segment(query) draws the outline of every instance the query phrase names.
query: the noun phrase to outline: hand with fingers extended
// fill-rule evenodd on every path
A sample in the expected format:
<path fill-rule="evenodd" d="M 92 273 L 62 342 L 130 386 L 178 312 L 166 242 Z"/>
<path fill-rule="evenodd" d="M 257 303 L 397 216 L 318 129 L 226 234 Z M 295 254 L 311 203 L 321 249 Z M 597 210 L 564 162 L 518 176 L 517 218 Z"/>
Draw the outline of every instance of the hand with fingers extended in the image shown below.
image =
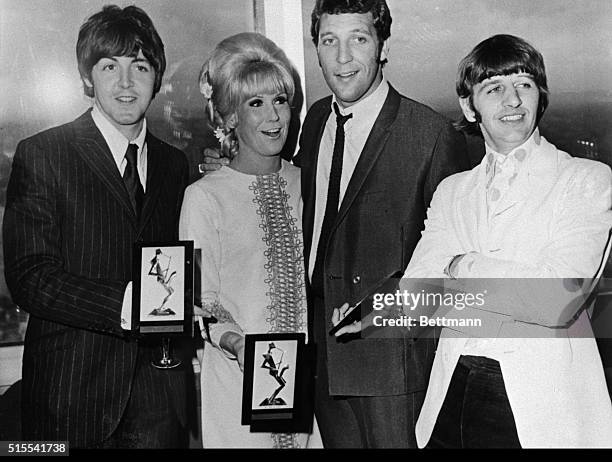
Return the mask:
<path fill-rule="evenodd" d="M 341 307 L 335 308 L 332 314 L 332 323 L 334 327 L 330 333 L 337 337 L 347 334 L 355 334 L 364 331 L 370 327 L 374 326 L 374 318 L 376 315 L 380 315 L 380 312 L 374 311 L 369 312 L 361 318 L 360 303 L 354 306 L 350 306 L 349 303 L 344 303 Z M 347 325 L 342 325 L 339 329 L 335 328 L 341 323 Z M 390 314 L 385 311 L 385 315 Z M 348 318 L 348 321 L 342 321 Z M 354 321 L 350 322 L 354 317 Z M 358 311 L 354 313 L 355 310 L 359 310 Z"/>
<path fill-rule="evenodd" d="M 219 170 L 223 166 L 229 165 L 229 159 L 225 157 L 222 157 L 218 149 L 216 148 L 204 148 L 204 155 L 203 162 L 198 165 L 198 169 L 200 173 L 205 174 L 214 171 Z"/>

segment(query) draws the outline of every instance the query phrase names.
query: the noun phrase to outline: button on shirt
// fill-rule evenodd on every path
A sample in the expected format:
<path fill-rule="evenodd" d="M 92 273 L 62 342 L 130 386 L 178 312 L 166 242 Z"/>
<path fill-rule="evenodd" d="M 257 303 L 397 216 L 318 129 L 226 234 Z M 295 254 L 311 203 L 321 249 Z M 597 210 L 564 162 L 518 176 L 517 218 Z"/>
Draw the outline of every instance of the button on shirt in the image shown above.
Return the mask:
<path fill-rule="evenodd" d="M 341 206 L 343 198 L 359 158 L 376 120 L 383 106 L 389 91 L 389 85 L 385 78 L 374 92 L 364 99 L 345 109 L 339 106 L 340 111 L 342 115 L 354 114 L 352 118 L 344 124 L 345 139 L 339 199 L 339 207 Z M 316 259 L 317 251 L 326 205 L 329 180 L 336 130 L 336 115 L 332 107 L 329 117 L 325 126 L 320 145 L 317 163 L 316 180 L 316 197 L 313 232 L 313 239 L 310 251 L 309 266 L 309 278 L 311 278 Z M 337 101 L 334 95 L 332 105 Z"/>
<path fill-rule="evenodd" d="M 125 155 L 129 143 L 138 145 L 138 154 L 137 163 L 139 178 L 146 194 L 147 154 L 147 147 L 145 142 L 147 126 L 146 119 L 143 122 L 143 126 L 139 135 L 133 140 L 129 140 L 111 124 L 105 116 L 101 112 L 98 107 L 94 105 L 91 115 L 95 124 L 100 131 L 108 146 L 114 159 L 121 176 L 123 176 L 127 162 Z"/>

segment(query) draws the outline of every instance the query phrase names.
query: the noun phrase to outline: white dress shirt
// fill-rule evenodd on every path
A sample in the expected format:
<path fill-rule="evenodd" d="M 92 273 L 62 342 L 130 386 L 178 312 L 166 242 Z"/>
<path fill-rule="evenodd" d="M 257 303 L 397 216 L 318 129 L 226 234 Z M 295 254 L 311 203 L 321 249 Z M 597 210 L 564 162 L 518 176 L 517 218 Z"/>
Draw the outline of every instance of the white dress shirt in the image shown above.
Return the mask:
<path fill-rule="evenodd" d="M 130 141 L 120 132 L 111 123 L 102 113 L 98 106 L 94 104 L 91 116 L 96 126 L 100 131 L 108 146 L 112 154 L 120 174 L 123 176 L 127 162 L 125 155 L 129 144 L 136 144 L 138 147 L 138 152 L 137 165 L 139 177 L 144 192 L 146 192 L 147 164 L 148 166 L 147 157 L 146 134 L 147 128 L 146 119 L 143 120 L 143 125 L 140 133 L 135 139 Z"/>
<path fill-rule="evenodd" d="M 352 118 L 344 124 L 345 140 L 339 198 L 339 207 L 341 206 L 343 198 L 362 151 L 387 97 L 389 90 L 389 83 L 384 78 L 377 89 L 367 97 L 346 109 L 339 108 L 342 115 L 354 114 Z M 312 245 L 310 250 L 309 269 L 309 277 L 311 278 L 315 263 L 320 235 L 326 207 L 328 187 L 337 125 L 336 120 L 336 115 L 332 107 L 331 113 L 327 121 L 320 143 L 316 174 L 316 196 Z M 337 101 L 334 95 L 332 105 Z"/>

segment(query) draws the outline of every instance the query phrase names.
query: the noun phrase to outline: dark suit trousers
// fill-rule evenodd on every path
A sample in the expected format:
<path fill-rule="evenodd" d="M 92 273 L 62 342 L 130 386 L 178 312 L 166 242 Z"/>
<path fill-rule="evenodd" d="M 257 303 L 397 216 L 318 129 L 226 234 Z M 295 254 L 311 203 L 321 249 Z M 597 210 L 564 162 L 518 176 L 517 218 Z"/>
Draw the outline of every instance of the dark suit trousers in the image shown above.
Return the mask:
<path fill-rule="evenodd" d="M 141 449 L 174 448 L 188 448 L 189 433 L 180 423 L 168 389 L 156 390 L 158 394 L 152 394 L 151 384 L 159 381 L 152 378 L 157 374 L 171 374 L 179 371 L 173 370 L 159 370 L 153 367 L 150 362 L 154 355 L 161 355 L 160 348 L 150 344 L 139 347 L 137 364 L 129 399 L 123 415 L 117 427 L 110 437 L 101 444 L 99 448 L 110 449 L 136 448 Z M 186 367 L 183 363 L 180 367 Z M 192 367 L 190 362 L 187 366 Z"/>
<path fill-rule="evenodd" d="M 444 449 L 455 448 L 520 448 L 514 417 L 507 396 L 503 378 L 499 363 L 489 358 L 477 356 L 461 356 L 453 374 L 447 393 L 430 438 L 426 448 Z"/>
<path fill-rule="evenodd" d="M 425 395 L 424 391 L 400 395 L 386 396 L 330 396 L 326 355 L 326 341 L 337 341 L 326 334 L 332 326 L 324 318 L 323 300 L 315 297 L 313 324 L 314 339 L 317 347 L 317 374 L 315 384 L 315 414 L 325 448 L 416 448 L 416 442 L 414 428 Z M 329 371 L 332 375 L 335 371 Z M 367 376 L 362 380 L 368 380 Z"/>

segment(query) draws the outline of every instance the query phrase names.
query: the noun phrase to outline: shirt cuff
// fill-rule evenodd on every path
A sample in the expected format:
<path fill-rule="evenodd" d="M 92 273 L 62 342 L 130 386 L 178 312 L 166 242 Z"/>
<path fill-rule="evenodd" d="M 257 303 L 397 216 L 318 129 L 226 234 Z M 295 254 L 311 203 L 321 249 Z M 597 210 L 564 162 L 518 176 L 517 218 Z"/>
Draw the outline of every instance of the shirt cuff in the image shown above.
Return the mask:
<path fill-rule="evenodd" d="M 452 258 L 444 269 L 444 274 L 450 278 L 454 280 L 458 278 L 459 270 L 459 266 L 466 256 L 466 254 L 458 254 Z"/>
<path fill-rule="evenodd" d="M 463 255 L 459 260 L 455 266 L 454 275 L 456 279 L 471 278 L 476 277 L 474 270 L 474 265 L 479 255 L 481 255 L 476 252 L 470 252 Z"/>

